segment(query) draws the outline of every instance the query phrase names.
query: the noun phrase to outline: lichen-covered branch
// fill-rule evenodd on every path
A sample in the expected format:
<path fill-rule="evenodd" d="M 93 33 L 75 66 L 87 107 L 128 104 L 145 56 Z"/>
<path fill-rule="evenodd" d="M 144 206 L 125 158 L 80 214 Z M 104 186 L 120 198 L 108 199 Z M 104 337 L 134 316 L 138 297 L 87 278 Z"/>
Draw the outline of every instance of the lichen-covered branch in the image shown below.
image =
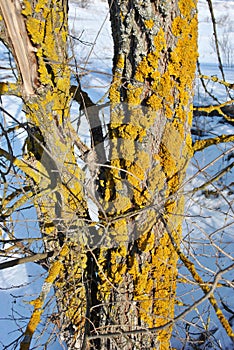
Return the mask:
<path fill-rule="evenodd" d="M 17 83 L 12 83 L 0 82 L 0 95 L 12 95 L 14 96 L 21 97 L 21 89 L 19 84 Z"/>
<path fill-rule="evenodd" d="M 60 256 L 47 262 L 50 266 L 49 274 L 40 296 L 33 301 L 34 309 L 26 330 L 24 340 L 21 346 L 22 350 L 28 348 L 35 330 L 39 323 L 42 311 L 43 303 L 50 288 L 54 285 L 58 301 L 58 305 L 62 334 L 70 323 L 74 323 L 78 332 L 82 333 L 86 310 L 86 292 L 83 282 L 87 259 L 85 251 L 86 229 L 86 220 L 90 220 L 89 214 L 85 197 L 84 182 L 84 174 L 78 165 L 73 146 L 78 143 L 85 153 L 87 150 L 77 138 L 71 137 L 72 129 L 70 121 L 70 107 L 72 96 L 70 89 L 70 72 L 67 53 L 68 15 L 67 1 L 61 0 L 51 0 L 49 6 L 47 0 L 34 1 L 26 0 L 22 2 L 17 0 L 9 3 L 1 1 L 2 16 L 5 23 L 5 29 L 9 43 L 16 61 L 19 75 L 22 79 L 22 98 L 26 114 L 28 135 L 22 160 L 12 156 L 13 165 L 19 168 L 27 175 L 26 181 L 31 188 L 31 196 L 22 196 L 15 205 L 20 205 L 27 197 L 37 210 L 38 220 L 45 247 L 45 251 L 51 251 L 60 252 Z M 2 92 L 9 93 L 9 84 L 2 84 Z M 1 150 L 1 155 L 10 160 L 6 150 Z M 65 246 L 67 252 L 66 257 L 59 259 Z M 75 340 L 68 331 L 67 336 L 67 342 Z M 9 16 L 13 18 L 13 22 L 9 21 Z M 14 21 L 15 27 L 11 26 Z"/>
<path fill-rule="evenodd" d="M 202 74 L 201 75 L 200 73 L 199 78 L 206 80 L 212 81 L 216 83 L 216 82 L 230 89 L 234 89 L 234 84 L 218 78 L 217 76 L 209 76 Z"/>
<path fill-rule="evenodd" d="M 232 142 L 234 141 L 234 135 L 222 135 L 212 138 L 204 139 L 195 141 L 193 148 L 194 152 L 203 151 L 204 149 L 213 145 L 217 145 L 221 143 L 225 143 Z"/>
<path fill-rule="evenodd" d="M 43 284 L 42 289 L 40 295 L 36 299 L 31 302 L 31 306 L 32 304 L 34 308 L 31 317 L 24 334 L 24 337 L 20 345 L 20 350 L 28 350 L 30 346 L 33 335 L 36 329 L 40 322 L 43 311 L 43 306 L 46 298 L 52 287 L 54 282 L 59 275 L 60 272 L 63 267 L 63 262 L 65 257 L 68 253 L 68 247 L 64 246 L 60 251 L 58 256 L 54 262 L 52 263 L 50 268 L 48 272 L 48 275 Z"/>
<path fill-rule="evenodd" d="M 194 280 L 206 295 L 208 292 L 209 294 L 212 289 L 213 288 L 208 285 L 210 284 L 205 283 L 202 278 L 197 271 L 197 270 L 193 262 L 191 262 L 189 258 L 184 255 L 186 254 L 183 253 L 174 237 L 175 237 L 173 232 L 172 232 L 168 226 L 166 221 L 163 218 L 162 220 L 166 228 L 171 241 L 176 252 L 186 268 L 188 269 L 192 276 Z M 229 337 L 230 337 L 232 341 L 234 337 L 234 333 L 232 329 L 231 325 L 224 315 L 222 311 L 218 305 L 218 303 L 213 293 L 211 294 L 210 294 L 208 300 L 209 298 L 210 303 L 214 309 L 217 316 L 219 320 L 226 332 Z M 232 264 L 226 269 L 225 270 L 227 271 L 233 269 L 234 265 L 234 264 Z M 223 274 L 221 270 L 219 275 Z"/>
<path fill-rule="evenodd" d="M 219 115 L 223 116 L 227 121 L 232 122 L 233 122 L 233 117 L 232 117 L 227 114 L 228 112 L 228 107 L 230 106 L 232 110 L 232 108 L 231 104 L 233 104 L 234 102 L 234 100 L 230 100 L 221 104 L 215 105 L 206 106 L 198 107 L 194 107 L 194 111 L 196 112 L 210 114 L 217 112 L 216 113 Z"/>

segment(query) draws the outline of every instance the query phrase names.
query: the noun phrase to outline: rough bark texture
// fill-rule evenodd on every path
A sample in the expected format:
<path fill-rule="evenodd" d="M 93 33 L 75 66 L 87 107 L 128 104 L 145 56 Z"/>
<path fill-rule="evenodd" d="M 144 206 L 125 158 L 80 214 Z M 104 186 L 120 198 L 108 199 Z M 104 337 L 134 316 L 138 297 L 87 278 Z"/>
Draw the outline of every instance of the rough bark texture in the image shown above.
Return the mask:
<path fill-rule="evenodd" d="M 180 239 L 183 208 L 182 186 L 188 161 L 191 156 L 191 145 L 190 130 L 192 118 L 192 97 L 193 83 L 197 54 L 197 22 L 195 1 L 179 0 L 181 1 L 110 1 L 110 14 L 114 43 L 114 58 L 113 81 L 110 91 L 111 110 L 110 137 L 110 164 L 113 168 L 105 172 L 103 205 L 108 216 L 108 234 L 113 248 L 101 248 L 98 259 L 99 269 L 98 300 L 101 305 L 94 309 L 92 317 L 95 329 L 105 329 L 105 333 L 127 331 L 162 326 L 173 319 L 176 284 L 176 272 L 177 256 L 171 243 L 170 234 L 178 243 Z M 171 328 L 169 327 L 155 333 L 127 335 L 113 339 L 96 339 L 92 346 L 97 349 L 170 349 Z"/>
<path fill-rule="evenodd" d="M 91 223 L 85 197 L 84 178 L 74 155 L 74 131 L 69 121 L 70 91 L 70 73 L 67 62 L 67 2 L 62 0 L 48 0 L 33 1 L 25 0 L 18 22 L 23 23 L 28 36 L 22 44 L 29 41 L 34 48 L 38 74 L 36 84 L 28 81 L 19 62 L 18 67 L 21 78 L 21 95 L 24 101 L 28 125 L 27 151 L 23 161 L 14 161 L 30 179 L 31 190 L 30 195 L 38 213 L 42 235 L 46 238 L 45 249 L 56 251 L 49 261 L 50 268 L 41 295 L 32 302 L 34 309 L 20 349 L 28 349 L 34 332 L 40 320 L 44 300 L 50 287 L 54 284 L 59 313 L 52 318 L 60 329 L 61 338 L 67 343 L 69 349 L 127 350 L 132 349 L 170 349 L 171 326 L 154 333 L 143 331 L 149 328 L 162 326 L 173 319 L 176 285 L 176 273 L 177 255 L 171 242 L 171 236 L 179 244 L 183 212 L 183 182 L 188 161 L 191 156 L 192 91 L 197 55 L 197 33 L 196 0 L 147 1 L 116 0 L 110 1 L 110 16 L 114 39 L 113 80 L 110 90 L 111 118 L 109 129 L 110 155 L 103 158 L 109 161 L 100 169 L 98 188 L 94 202 L 99 202 L 99 223 Z M 9 28 L 9 22 L 4 14 L 5 8 L 1 7 L 8 38 L 4 36 L 17 60 L 18 55 Z M 89 249 L 86 232 L 95 234 L 98 245 L 95 249 Z M 20 6 L 19 1 L 15 0 L 10 5 Z M 4 94 L 10 88 L 4 84 Z M 29 53 L 34 52 L 29 44 Z M 112 336 L 116 332 L 124 334 Z M 29 85 L 25 85 L 25 78 Z"/>
<path fill-rule="evenodd" d="M 11 49 L 18 66 L 19 79 L 17 93 L 23 100 L 26 112 L 28 137 L 26 143 L 24 159 L 20 161 L 15 160 L 15 164 L 28 176 L 31 192 L 26 194 L 24 200 L 27 201 L 30 197 L 37 211 L 42 235 L 45 240 L 45 251 L 54 251 L 54 256 L 48 260 L 50 268 L 40 296 L 32 302 L 34 309 L 21 345 L 21 349 L 28 349 L 33 335 L 41 317 L 43 304 L 50 289 L 54 284 L 58 301 L 59 314 L 53 317 L 60 326 L 62 335 L 69 337 L 68 343 L 74 344 L 74 338 L 69 331 L 70 322 L 78 327 L 84 318 L 86 310 L 85 287 L 82 279 L 87 259 L 82 232 L 84 228 L 84 220 L 89 218 L 88 212 L 84 195 L 82 172 L 77 165 L 74 153 L 74 131 L 70 123 L 70 105 L 72 96 L 70 92 L 70 73 L 67 55 L 67 1 L 61 0 L 55 0 L 25 1 L 21 3 L 17 0 L 7 3 L 1 2 L 2 17 L 4 21 L 7 34 L 4 38 L 6 43 Z M 34 49 L 38 75 L 36 86 L 25 75 L 25 66 L 20 63 L 19 54 L 29 63 L 32 46 Z M 17 12 L 17 21 L 23 28 L 24 40 L 21 40 L 22 31 L 14 30 L 14 23 L 10 22 L 7 15 L 14 16 Z M 10 85 L 5 85 L 2 92 L 6 93 Z M 17 34 L 20 38 L 17 42 Z"/>

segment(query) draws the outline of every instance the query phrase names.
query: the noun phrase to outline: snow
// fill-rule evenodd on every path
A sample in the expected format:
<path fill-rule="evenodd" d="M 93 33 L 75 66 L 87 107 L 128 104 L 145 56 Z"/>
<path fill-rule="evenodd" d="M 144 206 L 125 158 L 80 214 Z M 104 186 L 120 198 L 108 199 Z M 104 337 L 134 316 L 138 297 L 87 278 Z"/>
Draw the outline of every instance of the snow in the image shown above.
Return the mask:
<path fill-rule="evenodd" d="M 233 237 L 234 215 L 233 204 L 234 196 L 233 169 L 220 178 L 214 185 L 209 185 L 206 189 L 191 193 L 193 187 L 197 188 L 206 182 L 233 161 L 234 149 L 233 143 L 210 147 L 202 152 L 196 153 L 190 164 L 184 189 L 186 196 L 186 205 L 182 248 L 184 252 L 194 262 L 199 273 L 205 281 L 212 282 L 220 269 L 225 269 L 233 263 L 234 242 Z M 70 54 L 71 58 L 70 62 L 73 74 L 72 80 L 75 82 L 77 74 L 82 82 L 82 87 L 90 93 L 94 102 L 106 99 L 106 94 L 111 82 L 111 73 L 113 49 L 107 2 L 99 0 L 91 1 L 86 9 L 79 7 L 80 1 L 72 0 L 69 6 L 69 17 L 71 41 Z M 27 303 L 33 295 L 38 295 L 42 284 L 45 271 L 37 265 L 31 263 L 0 271 L 0 344 L 9 344 L 21 334 L 17 329 L 25 326 L 32 308 Z M 207 328 L 207 339 L 197 345 L 199 349 L 234 349 L 209 303 L 206 301 L 201 304 L 186 317 L 186 321 L 182 320 L 176 324 L 172 344 L 177 349 L 193 349 L 190 340 L 196 341 L 201 333 Z M 234 1 L 220 1 L 213 1 L 220 44 L 227 42 L 221 50 L 221 56 L 224 66 L 225 75 L 228 82 L 234 82 L 234 42 L 233 38 L 234 26 Z M 222 78 L 218 65 L 214 45 L 210 15 L 206 0 L 199 0 L 199 57 L 202 73 L 211 76 Z M 194 126 L 202 130 L 203 138 L 213 137 L 219 134 L 234 134 L 234 126 L 229 124 L 221 117 L 195 117 Z M 180 314 L 184 309 L 200 298 L 203 294 L 198 286 L 190 283 L 178 283 L 177 299 L 185 306 L 176 306 L 176 313 Z M 234 311 L 233 284 L 234 274 L 233 269 L 223 275 L 220 281 L 224 285 L 216 289 L 215 297 Z M 35 214 L 26 208 L 22 215 L 18 214 L 17 221 L 18 237 L 25 236 L 25 226 L 31 236 L 38 237 L 39 233 L 34 219 Z M 21 111 L 22 107 L 18 99 L 2 96 L 2 106 L 19 121 L 24 122 L 24 117 Z M 8 69 L 0 70 L 0 80 L 14 80 L 10 68 L 9 58 L 5 48 L 0 44 L 1 65 Z M 222 102 L 226 101 L 229 97 L 226 90 L 219 84 L 206 81 L 206 88 Z M 207 105 L 214 102 L 201 86 L 197 78 L 196 91 L 194 101 L 196 105 Z M 79 126 L 79 133 L 85 143 L 90 145 L 90 139 L 87 133 L 87 121 Z M 14 149 L 22 148 L 25 138 L 25 134 L 15 134 Z M 74 102 L 71 108 L 73 123 L 77 123 L 77 115 L 79 106 Z M 179 277 L 184 276 L 192 280 L 191 276 L 181 262 L 179 268 Z M 57 339 L 48 349 L 59 350 L 64 348 Z M 47 300 L 51 302 L 49 312 L 55 309 L 52 293 Z M 231 320 L 232 315 L 225 309 L 223 314 Z M 40 340 L 41 344 L 47 339 L 49 331 Z M 14 125 L 11 119 L 6 116 L 6 122 Z M 189 332 L 193 335 L 193 339 L 188 339 Z M 6 146 L 6 140 L 3 140 L 1 146 Z M 95 207 L 92 216 L 96 218 Z M 200 138 L 194 135 L 194 141 Z"/>

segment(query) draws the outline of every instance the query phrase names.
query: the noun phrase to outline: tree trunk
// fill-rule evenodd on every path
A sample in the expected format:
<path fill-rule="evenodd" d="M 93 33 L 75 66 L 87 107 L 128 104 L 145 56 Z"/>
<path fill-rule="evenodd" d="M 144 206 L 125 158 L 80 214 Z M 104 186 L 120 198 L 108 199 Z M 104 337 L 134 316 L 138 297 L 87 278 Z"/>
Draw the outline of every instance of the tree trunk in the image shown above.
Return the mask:
<path fill-rule="evenodd" d="M 110 2 L 110 16 L 114 41 L 114 56 L 113 81 L 110 89 L 111 117 L 109 128 L 110 146 L 109 167 L 105 168 L 102 205 L 108 218 L 105 226 L 106 246 L 101 246 L 97 256 L 97 272 L 99 279 L 96 284 L 97 295 L 91 316 L 93 329 L 92 334 L 97 332 L 105 333 L 105 337 L 92 339 L 92 349 L 170 349 L 171 325 L 156 332 L 133 332 L 162 326 L 173 320 L 177 272 L 176 267 L 178 258 L 172 243 L 180 244 L 184 205 L 183 200 L 183 183 L 188 162 L 192 154 L 190 131 L 192 119 L 192 94 L 197 55 L 197 29 L 196 2 L 184 0 L 178 1 L 156 1 L 134 2 L 126 0 Z M 127 333 L 117 337 L 118 332 Z"/>

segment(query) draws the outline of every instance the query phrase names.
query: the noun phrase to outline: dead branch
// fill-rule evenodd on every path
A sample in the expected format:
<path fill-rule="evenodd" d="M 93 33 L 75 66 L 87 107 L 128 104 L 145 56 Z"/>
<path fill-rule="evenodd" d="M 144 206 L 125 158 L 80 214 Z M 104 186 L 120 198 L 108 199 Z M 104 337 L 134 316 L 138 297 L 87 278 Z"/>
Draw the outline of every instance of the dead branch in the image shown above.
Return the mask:
<path fill-rule="evenodd" d="M 10 1 L 0 0 L 0 8 L 12 49 L 13 51 L 13 55 L 17 63 L 22 78 L 23 90 L 24 95 L 27 96 L 33 95 L 35 89 L 38 85 L 37 60 L 36 61 L 35 49 L 32 45 L 29 38 L 25 25 L 24 19 L 21 13 L 21 5 L 19 0 Z"/>
<path fill-rule="evenodd" d="M 52 256 L 54 252 L 46 252 L 48 253 L 43 253 L 35 254 L 31 256 L 24 257 L 11 260 L 5 261 L 7 262 L 0 263 L 0 270 L 6 269 L 12 267 L 30 262 L 34 262 L 46 259 L 47 258 Z"/>

